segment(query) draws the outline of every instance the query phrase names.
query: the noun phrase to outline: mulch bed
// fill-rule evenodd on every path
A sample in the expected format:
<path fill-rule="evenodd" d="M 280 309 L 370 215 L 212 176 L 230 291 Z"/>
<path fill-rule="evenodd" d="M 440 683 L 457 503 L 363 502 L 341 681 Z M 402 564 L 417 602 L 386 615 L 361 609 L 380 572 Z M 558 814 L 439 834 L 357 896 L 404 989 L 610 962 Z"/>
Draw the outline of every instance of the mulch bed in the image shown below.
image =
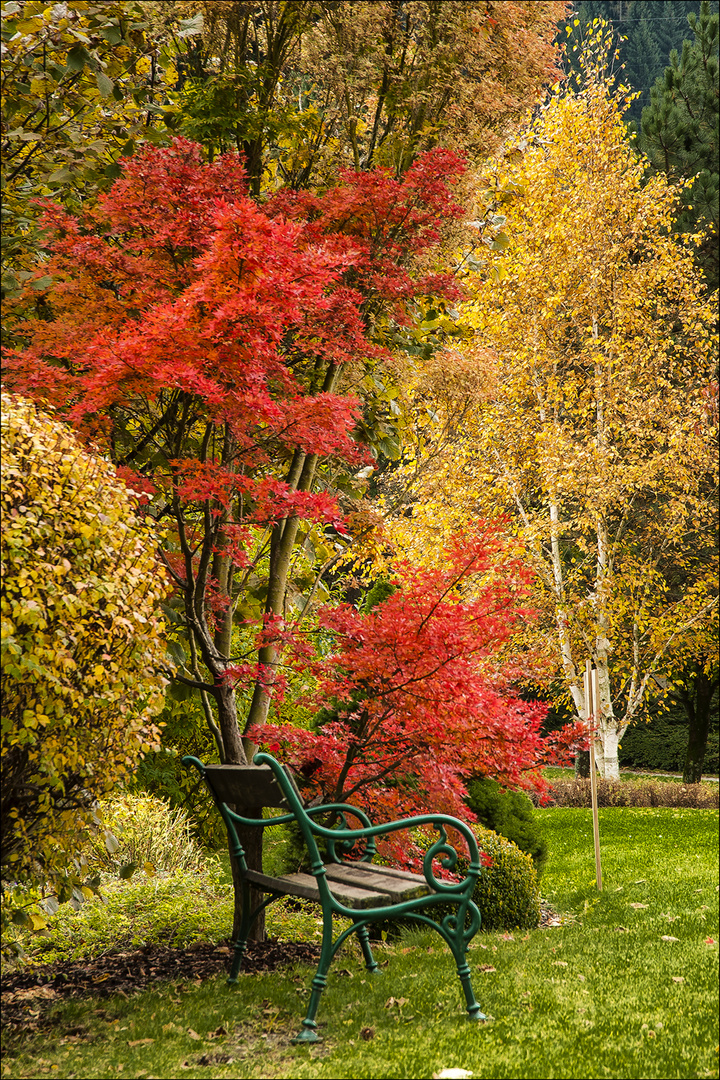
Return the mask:
<path fill-rule="evenodd" d="M 197 985 L 209 977 L 229 971 L 232 954 L 230 942 L 217 946 L 199 943 L 185 949 L 151 946 L 131 951 L 109 952 L 91 960 L 50 964 L 7 974 L 2 980 L 2 1021 L 4 1029 L 30 1031 L 51 1025 L 47 1014 L 51 1006 L 66 998 L 81 998 L 92 994 L 102 997 L 118 994 L 125 997 L 162 983 Z M 320 945 L 269 939 L 262 943 L 250 941 L 243 962 L 243 973 L 271 972 L 296 963 L 316 964 L 320 954 Z M 543 903 L 539 927 L 549 928 L 561 925 L 560 917 Z"/>
<path fill-rule="evenodd" d="M 62 999 L 86 996 L 91 993 L 103 997 L 119 994 L 125 997 L 163 982 L 198 984 L 209 977 L 229 971 L 232 952 L 229 942 L 217 946 L 199 943 L 186 949 L 150 946 L 136 950 L 108 953 L 89 961 L 57 963 L 9 974 L 2 981 L 2 1027 L 37 1027 L 48 1007 Z M 319 946 L 301 942 L 280 942 L 275 938 L 262 943 L 249 941 L 243 964 L 243 973 L 269 972 L 296 963 L 316 964 L 320 953 Z"/>

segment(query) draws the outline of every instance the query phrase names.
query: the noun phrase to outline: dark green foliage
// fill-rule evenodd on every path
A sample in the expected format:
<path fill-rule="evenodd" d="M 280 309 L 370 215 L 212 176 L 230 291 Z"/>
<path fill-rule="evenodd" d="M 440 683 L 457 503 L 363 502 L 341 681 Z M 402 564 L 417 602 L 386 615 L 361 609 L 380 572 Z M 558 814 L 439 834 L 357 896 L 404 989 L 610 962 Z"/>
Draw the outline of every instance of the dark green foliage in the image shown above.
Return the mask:
<path fill-rule="evenodd" d="M 538 925 L 540 917 L 540 901 L 537 874 L 531 856 L 523 853 L 515 843 L 480 825 L 473 826 L 479 846 L 493 861 L 493 867 L 482 870 L 473 898 L 480 911 L 483 930 L 506 931 L 517 929 L 533 929 Z M 466 868 L 460 859 L 459 866 L 460 871 Z"/>
<path fill-rule="evenodd" d="M 669 63 L 672 50 L 682 51 L 684 41 L 690 36 L 688 22 L 689 16 L 700 15 L 701 0 L 590 0 L 581 0 L 569 21 L 572 30 L 571 41 L 594 19 L 603 19 L 612 24 L 615 31 L 623 79 L 634 90 L 640 92 L 640 96 L 629 108 L 628 119 L 639 127 L 642 110 L 650 104 L 651 89 Z M 718 12 L 718 0 L 711 0 L 710 14 Z M 573 23 L 576 17 L 581 25 L 575 29 Z M 571 64 L 573 55 L 569 49 L 568 56 Z"/>
<path fill-rule="evenodd" d="M 719 114 L 718 93 L 718 13 L 711 14 L 709 2 L 704 0 L 699 16 L 690 13 L 689 20 L 695 40 L 685 40 L 680 49 L 671 51 L 669 65 L 652 87 L 650 104 L 643 109 L 640 147 L 650 160 L 653 171 L 666 173 L 674 182 L 694 178 L 692 185 L 682 193 L 682 209 L 676 225 L 681 232 L 710 227 L 712 234 L 700 247 L 699 258 L 712 289 L 718 285 L 718 133 Z"/>
<path fill-rule="evenodd" d="M 697 256 L 711 290 L 718 287 L 718 0 L 668 0 L 650 3 L 646 0 L 584 0 L 568 23 L 567 65 L 571 70 L 576 62 L 572 46 L 585 36 L 592 21 L 601 18 L 612 25 L 618 50 L 617 74 L 640 96 L 629 106 L 626 117 L 631 130 L 639 130 L 638 146 L 650 160 L 652 171 L 666 173 L 673 182 L 696 178 L 682 194 L 677 226 L 679 232 L 711 231 L 698 248 Z"/>
<path fill-rule="evenodd" d="M 681 771 L 684 765 L 688 741 L 688 725 L 686 717 L 677 711 L 664 716 L 656 717 L 648 723 L 638 723 L 630 727 L 623 737 L 619 756 L 620 766 L 673 772 Z M 719 758 L 718 728 L 717 711 L 711 724 L 704 761 L 703 772 L 713 775 L 718 774 Z"/>
<path fill-rule="evenodd" d="M 534 810 L 531 800 L 522 793 L 504 789 L 492 778 L 476 778 L 469 783 L 467 803 L 482 825 L 516 844 L 519 849 L 532 857 L 537 876 L 540 877 L 548 856 L 547 845 L 541 834 L 540 826 L 534 818 Z"/>

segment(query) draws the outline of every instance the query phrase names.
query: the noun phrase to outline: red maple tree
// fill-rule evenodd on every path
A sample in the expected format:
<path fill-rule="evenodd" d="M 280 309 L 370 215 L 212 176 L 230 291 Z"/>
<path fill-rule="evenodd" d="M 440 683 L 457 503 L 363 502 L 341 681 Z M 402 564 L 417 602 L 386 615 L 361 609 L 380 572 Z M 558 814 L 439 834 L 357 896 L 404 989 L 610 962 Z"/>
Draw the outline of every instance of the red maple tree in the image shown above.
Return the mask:
<path fill-rule="evenodd" d="M 52 204 L 45 205 L 48 259 L 21 301 L 28 315 L 16 331 L 25 340 L 3 356 L 7 387 L 49 404 L 112 459 L 149 514 L 169 528 L 162 556 L 177 590 L 172 610 L 181 644 L 176 679 L 199 690 L 223 762 L 245 764 L 244 735 L 261 738 L 283 651 L 299 647 L 287 601 L 292 559 L 314 525 L 321 533 L 348 528 L 336 496 L 338 476 L 350 478 L 369 457 L 358 433 L 364 405 L 352 388 L 389 359 L 386 344 L 417 298 L 458 295 L 451 277 L 423 273 L 420 257 L 437 241 L 444 219 L 460 214 L 448 185 L 463 169 L 455 155 L 439 150 L 422 156 L 399 180 L 386 171 L 347 173 L 325 194 L 281 192 L 261 207 L 247 196 L 242 168 L 234 155 L 204 162 L 199 146 L 179 138 L 167 149 L 148 148 L 126 163 L 122 177 L 96 207 L 79 218 Z M 302 764 L 317 755 L 323 785 L 352 798 L 373 798 L 373 810 L 387 816 L 424 806 L 462 811 L 463 777 L 484 769 L 516 785 L 541 760 L 540 711 L 514 696 L 492 658 L 523 611 L 517 606 L 525 571 L 506 562 L 503 578 L 492 570 L 500 546 L 487 535 L 482 544 L 456 549 L 445 573 L 435 576 L 406 567 L 399 570 L 400 589 L 375 614 L 363 615 L 346 606 L 324 612 L 321 621 L 338 646 L 318 671 L 322 695 L 356 702 L 318 733 L 266 732 Z M 253 691 L 246 717 L 238 718 L 237 680 Z M 465 584 L 482 574 L 488 579 L 475 597 L 466 595 Z M 261 865 L 261 850 L 245 837 L 250 865 Z M 237 656 L 239 621 L 251 650 Z"/>
<path fill-rule="evenodd" d="M 365 614 L 348 603 L 320 612 L 320 629 L 333 643 L 326 655 L 304 653 L 299 659 L 305 670 L 310 667 L 318 683 L 314 702 L 322 722 L 314 731 L 286 723 L 270 724 L 251 732 L 266 749 L 280 753 L 328 801 L 352 801 L 380 820 L 390 820 L 411 814 L 440 811 L 467 819 L 473 817 L 465 802 L 467 778 L 488 774 L 508 786 L 544 792 L 548 786 L 538 770 L 548 763 L 561 761 L 583 737 L 582 724 L 545 736 L 540 731 L 548 709 L 539 702 L 523 700 L 513 687 L 530 676 L 531 658 L 512 650 L 513 634 L 535 614 L 526 604 L 532 571 L 510 552 L 499 523 L 485 523 L 472 535 L 457 536 L 447 552 L 442 569 L 431 571 L 400 563 L 390 586 L 392 593 Z M 399 862 L 411 866 L 417 852 L 402 834 L 386 852 Z"/>
<path fill-rule="evenodd" d="M 363 411 L 347 371 L 373 370 L 387 358 L 382 327 L 401 320 L 408 301 L 441 290 L 452 296 L 457 290 L 450 277 L 426 277 L 416 269 L 417 256 L 436 241 L 443 218 L 459 214 L 447 184 L 463 170 L 458 158 L 444 150 L 424 155 L 399 181 L 386 171 L 344 174 L 337 186 L 320 196 L 282 192 L 261 207 L 248 197 L 239 158 L 229 154 L 207 164 L 198 145 L 177 138 L 170 148 L 148 148 L 129 161 L 113 189 L 81 219 L 48 202 L 45 209 L 48 260 L 21 303 L 36 300 L 20 330 L 27 344 L 5 353 L 4 376 L 7 387 L 53 404 L 78 430 L 108 453 L 131 487 L 144 495 L 147 512 L 172 527 L 163 557 L 177 589 L 176 613 L 186 639 L 187 659 L 176 677 L 216 700 L 217 722 L 208 714 L 224 761 L 244 763 L 243 730 L 265 720 L 278 664 L 278 638 L 262 631 L 288 619 L 286 600 L 292 555 L 310 524 L 332 529 L 343 521 L 332 483 L 338 472 L 354 473 L 369 457 L 354 431 Z M 249 715 L 239 721 L 234 683 L 226 674 L 239 658 L 233 655 L 233 622 L 238 604 L 252 590 L 265 596 L 255 620 L 259 634 L 255 658 L 245 657 L 244 677 L 255 681 Z"/>

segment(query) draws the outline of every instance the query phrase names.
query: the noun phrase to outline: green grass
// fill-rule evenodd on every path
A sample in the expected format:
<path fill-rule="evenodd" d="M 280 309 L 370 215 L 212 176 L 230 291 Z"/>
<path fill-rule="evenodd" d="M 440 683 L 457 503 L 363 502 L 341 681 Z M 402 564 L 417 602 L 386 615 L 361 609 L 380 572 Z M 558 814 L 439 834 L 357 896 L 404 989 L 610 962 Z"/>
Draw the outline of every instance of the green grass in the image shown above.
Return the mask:
<path fill-rule="evenodd" d="M 319 1014 L 324 1043 L 311 1050 L 289 1046 L 303 1013 L 312 970 L 304 968 L 263 976 L 244 976 L 235 990 L 218 979 L 142 993 L 128 1000 L 91 998 L 57 1007 L 51 1031 L 6 1041 L 3 1077 L 229 1077 L 428 1078 L 443 1068 L 462 1067 L 477 1077 L 659 1077 L 697 1078 L 717 1076 L 718 940 L 717 814 L 713 810 L 613 808 L 599 810 L 605 891 L 596 893 L 590 810 L 553 808 L 538 812 L 551 852 L 542 883 L 543 895 L 568 917 L 555 929 L 477 936 L 470 956 L 477 995 L 491 1022 L 475 1025 L 464 1017 L 458 982 L 439 937 L 410 931 L 399 941 L 381 948 L 382 974 L 368 977 L 354 948 L 336 960 Z M 363 1039 L 362 1029 L 372 1029 L 372 1038 Z"/>

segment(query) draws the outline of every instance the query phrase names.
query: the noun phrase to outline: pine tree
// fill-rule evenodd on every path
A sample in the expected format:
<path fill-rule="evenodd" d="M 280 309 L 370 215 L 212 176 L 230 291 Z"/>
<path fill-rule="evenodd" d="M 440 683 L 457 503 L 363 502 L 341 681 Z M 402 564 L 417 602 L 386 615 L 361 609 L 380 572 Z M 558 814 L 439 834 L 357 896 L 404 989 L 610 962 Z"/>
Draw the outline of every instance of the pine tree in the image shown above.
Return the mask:
<path fill-rule="evenodd" d="M 651 104 L 643 110 L 640 147 L 648 157 L 654 172 L 664 172 L 674 181 L 693 179 L 682 195 L 682 210 L 677 219 L 678 231 L 694 231 L 700 227 L 709 228 L 710 234 L 701 242 L 698 257 L 712 290 L 718 283 L 718 253 L 717 248 L 718 214 L 718 14 L 711 14 L 708 2 L 704 0 L 699 17 L 689 14 L 688 20 L 694 32 L 694 41 L 685 40 L 680 55 L 673 50 L 663 78 L 657 80 L 651 92 Z"/>

